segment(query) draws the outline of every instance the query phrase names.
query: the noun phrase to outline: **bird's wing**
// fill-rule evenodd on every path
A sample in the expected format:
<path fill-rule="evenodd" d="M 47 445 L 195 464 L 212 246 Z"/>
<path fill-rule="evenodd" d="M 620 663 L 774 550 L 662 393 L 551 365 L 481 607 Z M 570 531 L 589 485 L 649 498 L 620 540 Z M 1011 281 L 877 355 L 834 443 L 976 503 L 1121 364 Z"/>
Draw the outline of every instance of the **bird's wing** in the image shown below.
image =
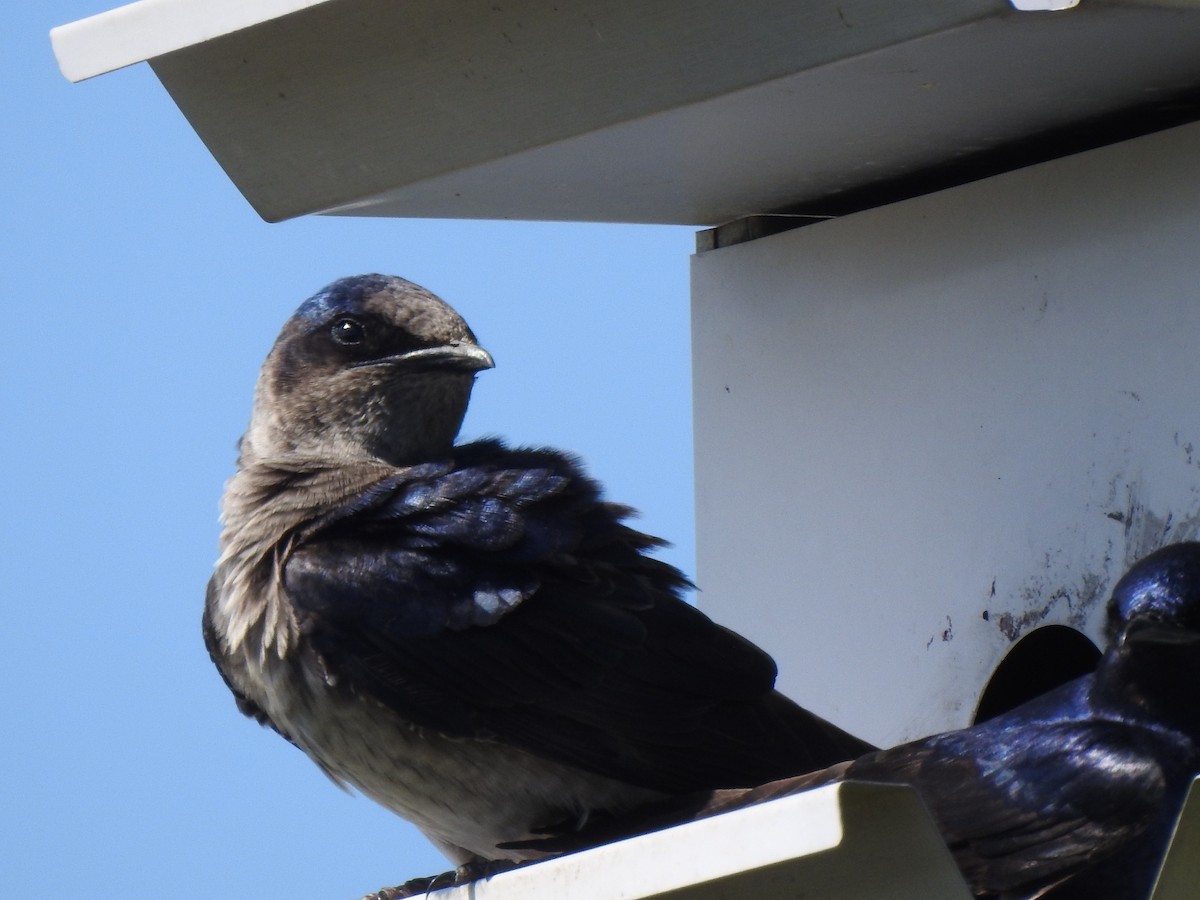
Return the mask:
<path fill-rule="evenodd" d="M 284 568 L 285 587 L 314 646 L 334 676 L 419 724 L 454 735 L 499 739 L 544 756 L 645 786 L 670 791 L 755 783 L 857 755 L 868 747 L 774 693 L 775 664 L 762 650 L 706 618 L 679 597 L 689 584 L 678 570 L 646 554 L 660 542 L 621 524 L 627 510 L 600 501 L 597 488 L 568 457 L 549 451 L 508 450 L 488 442 L 462 448 L 455 465 L 421 465 L 398 473 L 326 516 L 296 540 Z"/>
<path fill-rule="evenodd" d="M 917 787 L 973 889 L 987 894 L 1038 890 L 1069 877 L 1087 863 L 1110 854 L 1153 821 L 1165 792 L 1164 774 L 1155 757 L 1152 734 L 1114 721 L 1050 723 L 1023 729 L 976 729 L 948 734 L 872 754 L 852 764 L 846 778 L 909 783 Z"/>

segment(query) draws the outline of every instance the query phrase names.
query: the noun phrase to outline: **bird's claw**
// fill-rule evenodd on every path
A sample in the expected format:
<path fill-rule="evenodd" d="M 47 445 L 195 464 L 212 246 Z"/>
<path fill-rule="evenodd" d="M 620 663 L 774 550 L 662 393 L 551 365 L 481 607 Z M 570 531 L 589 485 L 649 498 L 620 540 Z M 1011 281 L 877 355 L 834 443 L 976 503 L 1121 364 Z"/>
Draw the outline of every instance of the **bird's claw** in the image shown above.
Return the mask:
<path fill-rule="evenodd" d="M 459 866 L 453 870 L 436 875 L 413 878 L 400 885 L 384 888 L 366 896 L 361 900 L 401 900 L 412 897 L 427 895 L 435 891 L 467 884 L 517 867 L 522 864 L 516 861 L 500 859 L 501 860 L 473 860 Z"/>

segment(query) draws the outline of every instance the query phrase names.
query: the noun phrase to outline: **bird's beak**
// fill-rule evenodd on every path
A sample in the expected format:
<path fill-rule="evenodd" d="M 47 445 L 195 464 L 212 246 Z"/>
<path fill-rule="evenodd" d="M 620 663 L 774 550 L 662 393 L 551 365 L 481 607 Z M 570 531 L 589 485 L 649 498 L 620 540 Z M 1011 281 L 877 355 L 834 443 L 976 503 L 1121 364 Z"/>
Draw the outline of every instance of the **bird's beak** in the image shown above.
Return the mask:
<path fill-rule="evenodd" d="M 1146 617 L 1138 617 L 1129 621 L 1123 630 L 1122 639 L 1123 643 L 1170 645 L 1200 644 L 1200 631 L 1177 624 L 1167 624 L 1157 619 Z"/>
<path fill-rule="evenodd" d="M 471 372 L 480 371 L 494 367 L 494 361 L 490 353 L 474 343 L 459 341 L 440 346 L 419 349 L 373 361 L 368 364 L 384 364 L 393 365 L 417 371 L 444 369 Z"/>

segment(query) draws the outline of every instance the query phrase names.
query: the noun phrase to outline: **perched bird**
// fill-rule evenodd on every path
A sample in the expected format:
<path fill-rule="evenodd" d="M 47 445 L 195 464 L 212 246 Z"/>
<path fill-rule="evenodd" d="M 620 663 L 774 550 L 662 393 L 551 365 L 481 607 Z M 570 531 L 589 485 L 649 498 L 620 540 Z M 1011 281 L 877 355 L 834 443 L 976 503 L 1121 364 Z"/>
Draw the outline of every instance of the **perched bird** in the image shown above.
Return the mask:
<path fill-rule="evenodd" d="M 542 851 L 503 848 L 550 830 L 576 828 L 594 814 L 617 814 L 656 798 L 706 789 L 752 785 L 859 756 L 871 747 L 796 705 L 774 690 L 775 664 L 762 650 L 705 617 L 680 597 L 690 584 L 679 571 L 647 554 L 661 543 L 624 525 L 629 509 L 609 503 L 570 455 L 548 449 L 510 449 L 496 440 L 454 445 L 476 374 L 494 364 L 460 316 L 439 298 L 401 278 L 369 275 L 336 281 L 305 302 L 283 328 L 260 373 L 249 429 L 240 442 L 238 466 L 223 495 L 220 557 L 208 587 L 203 623 L 206 646 L 243 712 L 270 726 L 307 753 L 335 782 L 356 788 L 415 824 L 469 876 L 486 860 L 539 858 Z"/>
<path fill-rule="evenodd" d="M 1200 543 L 1180 543 L 1158 550 L 1135 564 L 1114 587 L 1109 609 L 1111 640 L 1096 671 L 982 724 L 872 753 L 828 769 L 748 789 L 723 790 L 661 800 L 622 818 L 596 822 L 577 833 L 546 836 L 531 845 L 563 852 L 758 803 L 840 780 L 911 784 L 918 790 L 976 897 L 1013 899 L 1043 897 L 1055 900 L 1146 900 L 1188 788 L 1200 771 Z"/>

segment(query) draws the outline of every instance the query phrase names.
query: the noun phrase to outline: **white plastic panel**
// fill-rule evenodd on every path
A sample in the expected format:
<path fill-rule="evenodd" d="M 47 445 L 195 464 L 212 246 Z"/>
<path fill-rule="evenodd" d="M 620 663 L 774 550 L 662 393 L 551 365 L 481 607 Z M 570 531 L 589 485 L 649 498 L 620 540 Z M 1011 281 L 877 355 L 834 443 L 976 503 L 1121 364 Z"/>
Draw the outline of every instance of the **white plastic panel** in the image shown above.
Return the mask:
<path fill-rule="evenodd" d="M 826 900 L 970 900 L 967 888 L 915 792 L 906 787 L 846 782 L 508 872 L 462 887 L 430 893 L 430 900 L 525 900 L 529 898 L 569 898 L 573 900 L 636 900 L 641 897 L 677 900 L 733 900 L 810 897 Z"/>
<path fill-rule="evenodd" d="M 1150 900 L 1194 900 L 1200 883 L 1200 779 L 1192 783 L 1171 840 L 1160 872 Z"/>
<path fill-rule="evenodd" d="M 1092 0 L 1064 13 L 1018 12 L 1008 0 L 955 0 L 900 4 L 886 0 L 664 0 L 654 3 L 608 0 L 553 4 L 532 0 L 146 0 L 54 31 L 54 46 L 65 75 L 77 80 L 145 57 L 211 153 L 261 216 L 272 221 L 312 212 L 385 216 L 556 219 L 712 224 L 784 208 L 821 215 L 847 193 L 940 170 L 1019 143 L 1091 122 L 1095 144 L 1129 133 L 1109 118 L 1150 107 L 1178 118 L 1196 114 L 1196 101 L 1180 99 L 1200 86 L 1200 12 L 1193 3 Z M 1019 163 L 993 157 L 992 170 Z"/>
<path fill-rule="evenodd" d="M 275 19 L 329 0 L 160 0 L 139 0 L 97 15 L 52 29 L 51 41 L 64 78 L 76 82 L 157 57 L 182 48 L 201 44 L 245 28 Z"/>
<path fill-rule="evenodd" d="M 1200 126 L 1192 125 L 848 217 L 701 254 L 693 262 L 698 569 L 700 607 L 770 650 L 779 662 L 784 692 L 862 736 L 883 745 L 969 724 L 979 693 L 1011 642 L 1039 624 L 1057 622 L 1080 628 L 1102 645 L 1104 608 L 1110 586 L 1132 560 L 1166 541 L 1196 537 L 1200 498 Z"/>

